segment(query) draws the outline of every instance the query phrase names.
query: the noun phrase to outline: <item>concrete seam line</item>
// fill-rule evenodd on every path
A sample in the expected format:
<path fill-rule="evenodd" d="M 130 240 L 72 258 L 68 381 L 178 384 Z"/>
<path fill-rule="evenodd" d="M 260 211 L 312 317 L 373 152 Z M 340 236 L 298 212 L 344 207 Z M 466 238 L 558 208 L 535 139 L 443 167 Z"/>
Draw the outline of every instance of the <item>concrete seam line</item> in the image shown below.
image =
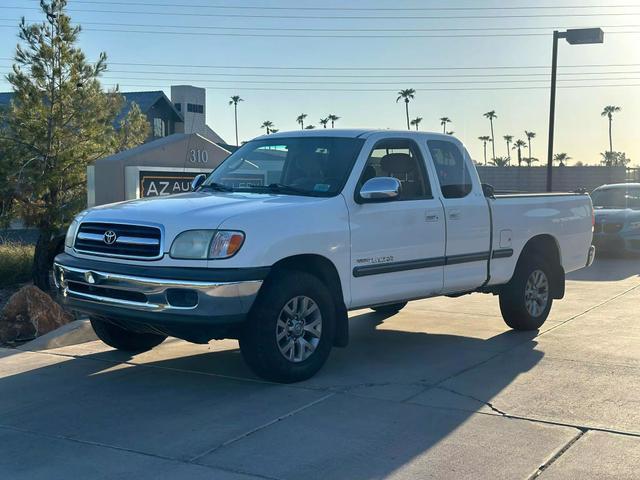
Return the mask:
<path fill-rule="evenodd" d="M 440 386 L 435 388 L 463 397 L 473 400 L 490 408 L 494 412 L 502 416 L 508 417 L 509 415 L 505 412 L 501 410 L 496 407 L 490 402 L 482 400 L 471 395 L 461 393 L 455 390 Z"/>
<path fill-rule="evenodd" d="M 297 408 L 266 423 L 250 430 L 238 436 L 226 441 L 221 444 L 214 447 L 189 459 L 189 463 L 196 463 L 199 459 L 224 447 L 248 437 L 253 434 L 303 411 L 336 395 L 335 392 L 326 395 L 309 403 Z"/>
<path fill-rule="evenodd" d="M 132 454 L 139 455 L 184 465 L 194 465 L 192 462 L 157 454 L 104 443 L 80 439 L 63 435 L 58 435 L 35 431 L 9 425 L 0 424 L 0 429 L 3 429 L 53 440 L 58 440 L 67 441 L 79 444 L 118 451 Z M 205 464 L 196 464 L 211 470 L 216 470 L 256 477 L 268 480 L 281 480 L 275 477 L 271 477 L 260 474 L 246 472 L 225 467 L 207 465 Z"/>
<path fill-rule="evenodd" d="M 565 453 L 583 436 L 584 436 L 587 430 L 581 430 L 571 439 L 558 451 L 552 456 L 535 471 L 527 480 L 533 480 L 540 476 L 543 472 L 560 458 Z"/>

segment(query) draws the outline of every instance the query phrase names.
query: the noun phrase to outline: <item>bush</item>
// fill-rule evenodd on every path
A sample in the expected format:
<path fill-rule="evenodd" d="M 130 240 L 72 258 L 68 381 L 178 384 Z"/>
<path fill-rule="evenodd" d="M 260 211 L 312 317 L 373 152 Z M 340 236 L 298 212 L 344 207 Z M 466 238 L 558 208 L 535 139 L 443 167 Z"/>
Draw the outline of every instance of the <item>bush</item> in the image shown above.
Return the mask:
<path fill-rule="evenodd" d="M 12 286 L 17 284 L 26 282 L 30 280 L 34 253 L 34 247 L 31 245 L 27 245 L 16 243 L 5 243 L 0 245 L 0 287 Z"/>

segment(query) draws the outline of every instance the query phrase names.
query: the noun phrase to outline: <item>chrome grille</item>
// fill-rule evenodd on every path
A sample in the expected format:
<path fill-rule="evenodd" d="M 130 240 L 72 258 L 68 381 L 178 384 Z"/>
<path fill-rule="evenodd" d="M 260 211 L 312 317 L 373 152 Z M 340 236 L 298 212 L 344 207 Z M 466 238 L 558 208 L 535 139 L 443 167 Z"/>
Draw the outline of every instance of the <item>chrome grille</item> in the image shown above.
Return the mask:
<path fill-rule="evenodd" d="M 133 258 L 152 259 L 162 256 L 161 241 L 161 230 L 157 227 L 125 224 L 94 222 L 87 222 L 80 225 L 74 244 L 76 251 L 93 254 Z"/>

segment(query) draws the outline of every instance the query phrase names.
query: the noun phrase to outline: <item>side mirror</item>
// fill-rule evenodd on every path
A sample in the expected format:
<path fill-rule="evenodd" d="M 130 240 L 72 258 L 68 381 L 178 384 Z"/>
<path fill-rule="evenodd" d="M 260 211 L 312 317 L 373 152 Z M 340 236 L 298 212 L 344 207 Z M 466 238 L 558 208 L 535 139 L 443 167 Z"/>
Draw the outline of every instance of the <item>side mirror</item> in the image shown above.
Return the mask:
<path fill-rule="evenodd" d="M 482 186 L 483 193 L 486 198 L 495 198 L 495 189 L 492 185 L 483 183 L 481 186 Z"/>
<path fill-rule="evenodd" d="M 399 197 L 402 187 L 401 183 L 398 179 L 391 177 L 376 177 L 367 181 L 360 190 L 359 195 L 362 203 L 369 203 L 390 201 L 395 200 Z"/>
<path fill-rule="evenodd" d="M 191 191 L 196 191 L 202 184 L 206 179 L 206 175 L 202 174 L 197 174 L 194 178 L 191 183 Z"/>

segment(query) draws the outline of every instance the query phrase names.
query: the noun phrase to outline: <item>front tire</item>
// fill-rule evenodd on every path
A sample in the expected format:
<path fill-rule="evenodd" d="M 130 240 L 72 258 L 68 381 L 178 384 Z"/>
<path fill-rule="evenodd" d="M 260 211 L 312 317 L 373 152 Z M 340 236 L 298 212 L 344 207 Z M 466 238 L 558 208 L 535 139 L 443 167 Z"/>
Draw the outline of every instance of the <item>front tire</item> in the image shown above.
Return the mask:
<path fill-rule="evenodd" d="M 140 333 L 127 330 L 109 322 L 96 318 L 90 318 L 91 324 L 98 338 L 106 344 L 118 350 L 129 352 L 142 352 L 150 350 L 164 341 L 168 336 L 151 333 Z"/>
<path fill-rule="evenodd" d="M 513 329 L 526 331 L 539 329 L 547 319 L 553 302 L 551 291 L 551 269 L 547 262 L 541 256 L 533 256 L 522 261 L 518 266 L 513 278 L 504 288 L 499 296 L 501 313 L 506 324 Z"/>
<path fill-rule="evenodd" d="M 316 277 L 308 273 L 291 271 L 285 272 L 274 281 L 266 283 L 251 311 L 240 338 L 241 353 L 249 366 L 256 374 L 265 379 L 283 383 L 297 382 L 310 378 L 324 365 L 332 348 L 335 332 L 335 304 L 327 286 Z"/>

